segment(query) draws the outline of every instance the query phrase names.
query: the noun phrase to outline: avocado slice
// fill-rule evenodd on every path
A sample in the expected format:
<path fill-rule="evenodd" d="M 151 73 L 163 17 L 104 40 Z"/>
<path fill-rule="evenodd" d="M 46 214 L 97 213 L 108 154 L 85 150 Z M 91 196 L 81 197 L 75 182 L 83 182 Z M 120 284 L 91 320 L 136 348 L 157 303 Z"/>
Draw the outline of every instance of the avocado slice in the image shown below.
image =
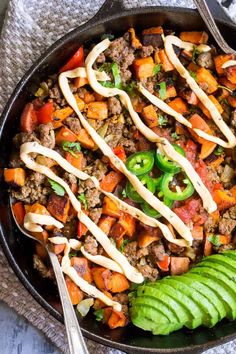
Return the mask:
<path fill-rule="evenodd" d="M 183 327 L 183 323 L 172 323 L 163 321 L 163 317 L 162 315 L 160 316 L 159 312 L 152 308 L 152 307 L 145 305 L 135 305 L 131 307 L 130 312 L 131 319 L 133 324 L 134 324 L 138 327 L 142 328 L 142 329 L 151 331 L 155 335 L 167 335 L 170 333 Z M 157 319 L 158 317 L 158 321 L 157 323 Z"/>
<path fill-rule="evenodd" d="M 187 311 L 183 310 L 182 306 L 174 299 L 166 293 L 162 292 L 159 288 L 155 288 L 150 286 L 144 285 L 146 286 L 139 286 L 137 289 L 137 296 L 141 296 L 144 297 L 149 296 L 153 298 L 158 299 L 158 301 L 160 301 L 166 306 L 172 309 L 172 310 L 175 314 L 177 321 L 181 323 L 185 323 L 189 320 L 189 316 Z"/>
<path fill-rule="evenodd" d="M 162 291 L 167 294 L 171 297 L 181 305 L 183 310 L 188 312 L 188 320 L 185 324 L 186 327 L 190 329 L 194 329 L 202 324 L 203 314 L 201 310 L 197 307 L 193 301 L 176 289 L 173 289 L 170 285 L 163 282 L 163 280 L 168 278 L 165 278 L 160 281 L 156 283 L 152 283 L 148 284 L 148 286 L 160 289 Z"/>
<path fill-rule="evenodd" d="M 193 288 L 198 291 L 207 298 L 210 303 L 214 306 L 218 313 L 218 320 L 220 320 L 226 317 L 226 312 L 224 307 L 222 303 L 219 299 L 215 292 L 208 286 L 207 285 L 200 282 L 197 275 L 189 274 L 187 273 L 180 276 L 182 280 L 183 281 L 192 288 Z"/>
<path fill-rule="evenodd" d="M 196 273 L 201 275 L 204 279 L 208 279 L 209 278 L 213 280 L 215 284 L 216 285 L 212 288 L 216 290 L 219 286 L 225 290 L 223 294 L 221 290 L 221 292 L 224 301 L 224 305 L 226 309 L 228 319 L 234 320 L 236 317 L 236 285 L 231 281 L 223 274 L 215 269 L 206 267 L 204 266 L 200 266 L 200 262 L 199 265 L 193 268 L 189 271 L 189 274 Z M 228 306 L 230 309 L 230 311 L 228 311 Z"/>
<path fill-rule="evenodd" d="M 219 254 L 216 254 L 209 257 L 204 258 L 201 264 L 205 264 L 205 262 L 210 262 L 216 264 L 223 265 L 225 268 L 234 273 L 234 277 L 236 281 L 236 259 L 235 261 L 231 258 L 225 257 Z"/>
<path fill-rule="evenodd" d="M 203 324 L 208 327 L 212 327 L 218 322 L 219 318 L 218 313 L 214 305 L 212 305 L 211 301 L 210 303 L 207 297 L 198 290 L 191 286 L 191 281 L 190 283 L 184 278 L 180 276 L 172 276 L 170 280 L 178 283 L 178 290 L 182 291 L 185 295 L 191 298 L 200 308 L 205 314 L 203 318 Z"/>
<path fill-rule="evenodd" d="M 232 259 L 236 260 L 236 250 L 234 251 L 227 250 L 227 251 L 222 252 L 221 255 L 225 256 Z"/>

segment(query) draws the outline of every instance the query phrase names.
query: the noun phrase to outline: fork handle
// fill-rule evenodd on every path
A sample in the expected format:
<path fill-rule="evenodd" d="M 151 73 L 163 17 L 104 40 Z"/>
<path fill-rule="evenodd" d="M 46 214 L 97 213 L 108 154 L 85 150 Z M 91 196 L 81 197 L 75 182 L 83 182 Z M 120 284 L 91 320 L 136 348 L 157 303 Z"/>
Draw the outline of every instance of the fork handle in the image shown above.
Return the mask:
<path fill-rule="evenodd" d="M 60 264 L 57 257 L 54 253 L 50 251 L 47 246 L 47 249 L 55 275 L 59 291 L 61 301 L 63 309 L 64 319 L 68 340 L 70 352 L 72 354 L 89 354 L 85 344 L 79 324 L 76 316 L 75 311 L 71 302 L 65 281 L 61 268 Z"/>
<path fill-rule="evenodd" d="M 207 4 L 206 0 L 194 0 L 196 6 L 200 14 L 208 29 L 219 46 L 225 53 L 235 53 L 235 51 L 226 43 L 219 30 L 211 13 Z"/>

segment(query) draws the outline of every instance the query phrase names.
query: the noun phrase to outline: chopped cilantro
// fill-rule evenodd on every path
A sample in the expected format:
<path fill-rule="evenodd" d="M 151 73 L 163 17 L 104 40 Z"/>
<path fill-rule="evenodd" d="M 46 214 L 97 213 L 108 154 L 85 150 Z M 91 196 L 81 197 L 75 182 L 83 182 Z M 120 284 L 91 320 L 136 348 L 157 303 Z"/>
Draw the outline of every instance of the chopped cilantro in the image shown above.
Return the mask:
<path fill-rule="evenodd" d="M 234 90 L 232 90 L 227 87 L 222 85 L 218 85 L 218 88 L 224 89 L 231 93 L 232 95 L 233 91 Z"/>
<path fill-rule="evenodd" d="M 48 177 L 49 184 L 50 182 L 51 187 L 58 196 L 64 196 L 65 192 L 65 190 L 61 185 L 49 178 Z"/>
<path fill-rule="evenodd" d="M 156 64 L 154 67 L 153 71 L 153 75 L 157 75 L 161 69 L 162 65 L 160 64 Z"/>
<path fill-rule="evenodd" d="M 124 251 L 125 246 L 131 241 L 127 239 L 125 239 L 120 246 L 119 250 L 121 250 L 119 251 L 123 253 Z"/>
<path fill-rule="evenodd" d="M 162 81 L 164 82 L 159 83 L 158 85 L 160 86 L 159 93 L 160 99 L 164 100 L 166 95 L 166 82 Z"/>
<path fill-rule="evenodd" d="M 175 138 L 173 139 L 178 140 L 179 139 L 179 135 L 175 132 L 171 134 L 172 138 Z"/>
<path fill-rule="evenodd" d="M 96 318 L 95 317 L 96 321 L 102 321 L 104 317 L 104 309 L 101 309 L 94 311 L 94 314 Z"/>
<path fill-rule="evenodd" d="M 124 89 L 128 94 L 128 95 L 132 97 L 135 96 L 137 88 L 137 84 L 136 81 L 132 80 L 129 84 L 124 87 Z"/>
<path fill-rule="evenodd" d="M 114 84 L 112 82 L 108 81 L 100 81 L 100 83 L 103 87 L 110 88 L 114 88 Z"/>
<path fill-rule="evenodd" d="M 120 88 L 122 87 L 122 85 L 120 73 L 119 67 L 117 63 L 113 62 L 114 63 L 106 63 L 102 64 L 99 68 L 99 71 L 104 71 L 108 73 L 112 73 L 113 77 L 113 82 L 108 81 L 104 81 L 100 82 L 102 86 L 110 88 L 115 88 L 113 87 Z"/>
<path fill-rule="evenodd" d="M 112 34 L 110 33 L 105 33 L 101 36 L 101 40 L 107 39 L 112 40 L 116 37 Z"/>
<path fill-rule="evenodd" d="M 196 73 L 192 71 L 189 71 L 190 76 L 195 80 L 196 80 Z"/>
<path fill-rule="evenodd" d="M 229 106 L 229 104 L 227 100 L 227 98 L 226 100 L 225 98 L 221 100 L 221 103 L 226 105 Z"/>
<path fill-rule="evenodd" d="M 126 189 L 123 189 L 121 195 L 122 193 L 122 197 L 125 198 L 127 197 Z"/>
<path fill-rule="evenodd" d="M 165 116 L 159 115 L 158 118 L 158 124 L 159 126 L 163 126 L 167 125 L 168 120 Z"/>
<path fill-rule="evenodd" d="M 77 255 L 77 253 L 75 252 L 70 252 L 69 254 L 69 258 L 76 257 Z"/>
<path fill-rule="evenodd" d="M 86 211 L 88 208 L 88 203 L 86 197 L 84 193 L 80 193 L 82 194 L 78 195 L 77 199 L 78 197 L 78 201 L 79 199 L 83 204 Z"/>
<path fill-rule="evenodd" d="M 224 152 L 224 148 L 220 146 L 219 146 L 215 149 L 214 154 L 218 156 L 223 154 Z"/>
<path fill-rule="evenodd" d="M 80 143 L 70 142 L 65 141 L 64 143 L 63 141 L 62 147 L 64 151 L 68 152 L 73 156 L 76 158 L 78 158 L 78 156 L 75 152 L 81 151 L 81 148 Z"/>
<path fill-rule="evenodd" d="M 107 73 L 111 72 L 111 67 L 112 63 L 111 63 L 106 62 L 102 64 L 98 69 L 100 72 L 105 71 Z"/>
<path fill-rule="evenodd" d="M 198 56 L 200 53 L 197 48 L 196 46 L 193 46 L 192 56 L 192 60 L 195 64 L 196 62 L 196 60 Z"/>
<path fill-rule="evenodd" d="M 215 235 L 213 234 L 209 236 L 208 237 L 208 241 L 210 241 L 214 246 L 219 247 L 221 244 L 219 237 L 219 235 Z"/>

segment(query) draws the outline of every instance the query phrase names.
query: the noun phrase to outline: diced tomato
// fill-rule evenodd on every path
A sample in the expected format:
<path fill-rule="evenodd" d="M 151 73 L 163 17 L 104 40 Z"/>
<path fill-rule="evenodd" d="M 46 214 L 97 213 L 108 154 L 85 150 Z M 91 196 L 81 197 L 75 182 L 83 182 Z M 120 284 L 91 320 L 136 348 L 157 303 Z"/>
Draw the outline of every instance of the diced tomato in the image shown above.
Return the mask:
<path fill-rule="evenodd" d="M 158 261 L 157 264 L 159 268 L 163 271 L 168 271 L 169 269 L 170 259 L 169 255 L 166 254 L 166 256 L 165 254 L 162 261 Z"/>
<path fill-rule="evenodd" d="M 201 206 L 201 202 L 200 199 L 190 198 L 185 201 L 183 205 L 179 207 L 175 207 L 173 210 L 180 218 L 183 222 L 187 223 L 191 221 L 196 215 L 198 213 Z"/>
<path fill-rule="evenodd" d="M 38 121 L 36 112 L 32 103 L 29 103 L 25 106 L 20 118 L 20 127 L 22 132 L 31 133 L 32 133 L 38 124 Z"/>
<path fill-rule="evenodd" d="M 53 110 L 54 112 L 53 102 L 48 102 L 42 106 L 37 112 L 37 117 L 39 125 L 40 124 L 46 124 L 53 121 Z"/>
<path fill-rule="evenodd" d="M 190 139 L 189 138 L 185 146 L 185 150 L 187 159 L 191 162 L 192 165 L 194 165 L 196 161 L 197 153 L 197 145 Z"/>
<path fill-rule="evenodd" d="M 84 54 L 83 47 L 81 46 L 68 61 L 59 71 L 60 73 L 63 72 L 70 70 L 72 70 L 78 67 L 83 66 L 84 62 Z"/>
<path fill-rule="evenodd" d="M 116 146 L 118 147 L 113 148 L 113 151 L 116 156 L 124 162 L 126 161 L 126 155 L 124 147 L 120 145 Z"/>

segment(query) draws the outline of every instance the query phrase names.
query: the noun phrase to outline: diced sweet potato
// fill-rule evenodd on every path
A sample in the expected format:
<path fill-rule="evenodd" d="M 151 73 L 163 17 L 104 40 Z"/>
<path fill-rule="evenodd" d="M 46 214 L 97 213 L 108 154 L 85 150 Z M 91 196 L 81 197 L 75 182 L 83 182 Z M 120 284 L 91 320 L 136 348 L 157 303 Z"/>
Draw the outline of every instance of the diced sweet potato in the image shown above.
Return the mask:
<path fill-rule="evenodd" d="M 108 106 L 107 102 L 103 101 L 99 102 L 94 102 L 88 103 L 87 108 L 88 108 L 87 113 L 87 117 L 93 119 L 103 120 L 108 118 Z"/>
<path fill-rule="evenodd" d="M 153 127 L 158 125 L 158 117 L 157 113 L 152 104 L 149 105 L 143 108 L 142 114 L 144 119 L 146 123 L 149 127 Z"/>
<path fill-rule="evenodd" d="M 236 185 L 234 186 L 230 189 L 231 194 L 235 197 L 236 200 Z"/>
<path fill-rule="evenodd" d="M 222 65 L 228 61 L 231 60 L 235 59 L 234 58 L 234 54 L 222 54 L 220 55 L 219 55 L 215 57 L 214 56 L 214 61 L 216 70 L 219 75 L 223 75 L 224 74 L 224 70 L 222 69 Z"/>
<path fill-rule="evenodd" d="M 17 222 L 19 225 L 23 226 L 24 222 L 25 212 L 24 204 L 21 202 L 17 202 L 12 205 L 13 212 Z"/>
<path fill-rule="evenodd" d="M 218 210 L 222 210 L 227 209 L 235 205 L 236 205 L 236 198 L 229 192 L 225 190 L 217 189 L 219 190 L 215 190 L 213 194 L 213 197 L 217 205 L 218 209 Z"/>
<path fill-rule="evenodd" d="M 195 225 L 194 224 L 192 231 L 191 230 L 192 236 L 193 238 L 199 240 L 203 240 L 203 226 Z"/>
<path fill-rule="evenodd" d="M 100 183 L 101 190 L 102 189 L 107 192 L 113 192 L 117 186 L 121 181 L 123 178 L 123 174 L 117 171 L 110 171 L 107 175 L 106 174 Z"/>
<path fill-rule="evenodd" d="M 77 139 L 81 144 L 84 147 L 89 149 L 93 149 L 95 146 L 95 144 L 91 137 L 87 132 L 85 129 L 81 129 L 78 135 L 77 134 Z"/>
<path fill-rule="evenodd" d="M 161 64 L 162 65 L 162 69 L 166 72 L 168 72 L 174 70 L 174 67 L 170 61 L 164 49 L 161 49 L 161 50 L 155 53 L 155 60 L 156 62 Z M 159 57 L 159 61 L 158 59 Z"/>
<path fill-rule="evenodd" d="M 101 217 L 98 223 L 98 227 L 106 234 L 108 235 L 112 227 L 116 221 L 116 219 L 112 217 L 108 216 L 104 216 L 102 217 Z"/>
<path fill-rule="evenodd" d="M 141 79 L 151 77 L 154 75 L 154 70 L 155 64 L 152 57 L 147 57 L 145 58 L 141 58 L 135 59 L 133 65 L 135 73 L 136 78 L 140 80 Z"/>
<path fill-rule="evenodd" d="M 77 271 L 78 275 L 88 282 L 91 283 L 92 283 L 93 278 L 92 277 L 92 273 L 90 267 L 89 269 L 89 264 L 88 260 L 84 257 L 72 257 L 71 260 L 71 266 Z"/>
<path fill-rule="evenodd" d="M 142 113 L 143 108 L 147 105 L 146 104 L 140 97 L 134 96 L 135 97 L 131 97 L 131 101 L 134 109 L 137 113 Z"/>
<path fill-rule="evenodd" d="M 56 133 L 56 144 L 58 145 L 62 145 L 64 141 L 65 142 L 73 142 L 77 141 L 77 136 L 68 128 L 64 126 Z"/>
<path fill-rule="evenodd" d="M 207 94 L 211 94 L 217 90 L 218 88 L 218 84 L 216 80 L 212 74 L 211 75 L 210 71 L 202 67 L 196 72 L 196 80 L 199 85 Z"/>
<path fill-rule="evenodd" d="M 111 199 L 106 196 L 104 198 L 103 204 L 103 208 L 102 210 L 103 214 L 116 218 L 119 218 L 121 214 L 120 210 L 119 209 L 116 205 Z"/>
<path fill-rule="evenodd" d="M 236 84 L 235 84 L 230 81 L 225 77 L 224 76 L 222 77 L 218 80 L 221 86 L 224 86 L 233 91 L 236 90 Z"/>
<path fill-rule="evenodd" d="M 65 157 L 68 162 L 76 168 L 80 170 L 82 170 L 84 168 L 85 164 L 85 160 L 84 156 L 82 152 L 75 152 L 76 157 L 71 154 L 72 153 L 66 152 Z"/>
<path fill-rule="evenodd" d="M 68 290 L 69 294 L 72 304 L 72 305 L 76 305 L 82 301 L 83 299 L 83 293 L 73 281 L 66 275 L 65 278 L 66 285 Z"/>
<path fill-rule="evenodd" d="M 109 237 L 113 238 L 116 242 L 118 248 L 120 247 L 118 246 L 122 243 L 124 235 L 126 234 L 126 230 L 125 227 L 118 222 L 116 223 L 115 223 L 111 229 L 110 234 L 109 232 Z"/>
<path fill-rule="evenodd" d="M 163 34 L 163 28 L 160 26 L 156 26 L 158 27 L 151 27 L 143 30 L 142 33 L 143 34 Z"/>
<path fill-rule="evenodd" d="M 135 232 L 136 221 L 134 217 L 127 213 L 123 212 L 122 211 L 119 220 L 119 224 L 121 224 L 124 228 L 128 237 L 132 238 Z"/>
<path fill-rule="evenodd" d="M 92 273 L 93 279 L 98 288 L 103 291 L 109 291 L 111 286 L 111 281 L 112 274 L 110 270 L 105 268 L 99 267 L 95 267 L 91 269 Z"/>
<path fill-rule="evenodd" d="M 160 236 L 158 235 L 153 235 L 148 232 L 148 230 L 142 230 L 138 235 L 138 246 L 141 247 L 147 247 L 152 243 L 159 240 L 160 238 Z"/>
<path fill-rule="evenodd" d="M 112 293 L 116 293 L 125 291 L 125 290 L 129 289 L 129 285 L 130 286 L 128 281 L 124 275 L 116 272 L 113 272 L 111 277 L 110 280 L 110 290 Z"/>
<path fill-rule="evenodd" d="M 95 311 L 96 310 L 107 307 L 108 306 L 99 299 L 95 299 L 93 307 Z M 110 293 L 107 291 L 103 291 L 104 295 L 105 295 L 111 299 L 111 301 L 113 297 L 112 297 L 111 293 Z"/>
<path fill-rule="evenodd" d="M 230 66 L 224 69 L 224 71 L 226 74 L 227 78 L 231 83 L 236 84 L 236 65 L 232 65 L 234 66 Z"/>
<path fill-rule="evenodd" d="M 134 49 L 138 49 L 142 47 L 142 45 L 140 41 L 137 37 L 135 31 L 135 29 L 134 28 L 130 28 L 128 31 L 130 34 L 131 44 Z"/>
<path fill-rule="evenodd" d="M 182 41 L 189 42 L 195 44 L 203 44 L 207 43 L 208 39 L 208 34 L 204 31 L 188 31 L 184 32 L 181 32 L 180 34 L 180 38 Z"/>
<path fill-rule="evenodd" d="M 111 308 L 113 307 L 108 307 L 104 309 L 104 319 L 105 323 L 110 327 L 108 328 L 114 329 L 119 327 L 123 327 L 126 325 L 127 321 L 127 320 L 123 312 L 119 312 L 113 309 Z"/>
<path fill-rule="evenodd" d="M 52 251 L 57 255 L 58 255 L 64 251 L 66 244 L 52 244 Z"/>
<path fill-rule="evenodd" d="M 187 68 L 189 70 L 187 71 L 194 72 L 198 72 L 196 71 L 200 68 L 199 65 L 198 65 L 195 63 L 191 61 Z M 192 57 L 192 53 L 190 53 L 191 55 Z"/>
<path fill-rule="evenodd" d="M 208 97 L 216 107 L 220 114 L 224 113 L 223 112 L 223 108 L 216 98 L 212 95 L 209 95 Z M 202 111 L 207 117 L 207 118 L 212 119 L 212 117 L 209 111 L 202 103 L 202 102 L 199 101 L 199 106 Z"/>
<path fill-rule="evenodd" d="M 77 89 L 78 88 L 82 87 L 88 84 L 89 82 L 87 78 L 78 77 L 74 79 L 74 85 Z"/>
<path fill-rule="evenodd" d="M 171 85 L 167 86 L 165 93 L 162 98 L 164 100 L 168 100 L 166 99 L 172 98 L 177 96 L 177 93 L 175 88 L 174 85 Z M 154 94 L 158 97 L 160 97 L 160 96 L 159 92 L 157 92 Z"/>
<path fill-rule="evenodd" d="M 215 154 L 211 154 L 207 160 L 208 161 L 206 161 L 209 166 L 210 166 L 215 170 L 219 167 L 224 160 L 224 156 L 223 155 L 217 156 Z"/>
<path fill-rule="evenodd" d="M 227 100 L 230 106 L 234 108 L 236 108 L 236 97 L 232 95 L 229 95 L 227 98 Z"/>
<path fill-rule="evenodd" d="M 208 256 L 212 254 L 213 249 L 213 245 L 208 239 L 209 234 L 207 232 L 206 235 L 204 245 L 204 251 L 203 249 L 204 256 Z"/>
<path fill-rule="evenodd" d="M 4 178 L 5 182 L 6 182 L 14 187 L 22 187 L 24 186 L 26 177 L 25 170 L 21 168 L 11 168 L 9 169 L 4 169 Z"/>
<path fill-rule="evenodd" d="M 171 275 L 177 275 L 185 273 L 189 270 L 189 265 L 190 261 L 188 257 L 172 257 L 171 255 L 170 260 L 170 267 Z"/>
<path fill-rule="evenodd" d="M 189 112 L 187 105 L 183 100 L 182 98 L 178 97 L 177 97 L 170 102 L 168 104 L 170 107 L 179 113 L 183 115 L 186 114 L 190 113 Z"/>
<path fill-rule="evenodd" d="M 38 214 L 43 215 L 50 215 L 48 211 L 45 206 L 39 203 L 34 203 L 34 204 L 29 206 L 25 206 L 27 213 L 29 213 L 29 212 Z"/>
<path fill-rule="evenodd" d="M 198 99 L 198 98 L 194 92 L 195 91 L 189 90 L 182 92 L 182 96 L 185 100 L 186 98 L 187 103 L 193 105 L 198 105 L 199 100 Z"/>
<path fill-rule="evenodd" d="M 73 113 L 73 109 L 70 107 L 68 106 L 61 109 L 58 109 L 53 112 L 53 127 L 56 129 L 62 126 L 62 121 L 68 117 Z"/>
<path fill-rule="evenodd" d="M 47 208 L 51 215 L 63 223 L 65 223 L 67 219 L 70 206 L 70 201 L 68 197 L 66 196 L 58 196 L 57 194 L 53 193 L 49 196 L 49 198 Z"/>
<path fill-rule="evenodd" d="M 85 91 L 84 98 L 84 102 L 87 104 L 95 101 L 95 97 L 94 94 L 87 91 L 86 93 Z"/>

